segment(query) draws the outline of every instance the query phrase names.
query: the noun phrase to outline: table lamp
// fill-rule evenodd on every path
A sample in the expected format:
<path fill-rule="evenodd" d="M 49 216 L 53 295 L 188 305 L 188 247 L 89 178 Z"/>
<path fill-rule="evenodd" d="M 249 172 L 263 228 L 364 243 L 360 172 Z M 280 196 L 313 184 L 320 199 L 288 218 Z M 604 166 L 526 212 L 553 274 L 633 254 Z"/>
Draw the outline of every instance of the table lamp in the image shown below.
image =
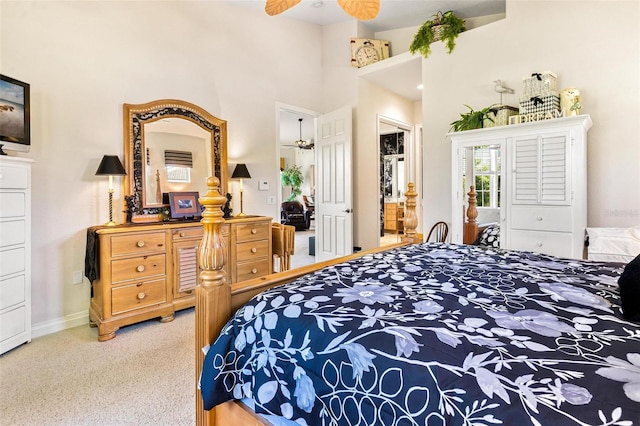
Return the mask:
<path fill-rule="evenodd" d="M 245 164 L 239 162 L 236 166 L 232 174 L 231 178 L 234 179 L 240 178 L 240 212 L 237 216 L 247 216 L 243 211 L 243 179 L 247 179 L 251 178 L 250 174 Z"/>
<path fill-rule="evenodd" d="M 109 176 L 109 202 L 108 200 L 109 208 L 109 222 L 104 225 L 108 226 L 113 226 L 118 224 L 113 219 L 113 175 L 126 175 L 125 170 L 117 155 L 104 155 L 95 174 L 97 176 Z"/>

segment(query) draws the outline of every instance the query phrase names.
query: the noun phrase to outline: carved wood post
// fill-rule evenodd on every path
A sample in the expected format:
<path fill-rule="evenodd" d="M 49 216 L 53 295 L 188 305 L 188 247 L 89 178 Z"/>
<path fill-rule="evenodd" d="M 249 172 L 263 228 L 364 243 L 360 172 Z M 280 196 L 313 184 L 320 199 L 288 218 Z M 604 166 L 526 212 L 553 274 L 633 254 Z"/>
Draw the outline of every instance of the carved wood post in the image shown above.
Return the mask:
<path fill-rule="evenodd" d="M 475 188 L 474 186 L 470 186 L 470 190 L 468 194 L 468 207 L 466 213 L 467 219 L 464 224 L 463 233 L 463 244 L 472 244 L 475 240 L 477 236 L 478 230 L 478 226 L 476 220 L 478 215 L 477 208 L 477 202 Z"/>
<path fill-rule="evenodd" d="M 417 198 L 418 193 L 414 190 L 415 186 L 411 181 L 408 185 L 408 189 L 405 193 L 405 205 L 404 228 L 404 233 L 402 239 L 403 242 L 418 243 L 416 239 L 416 229 L 418 224 L 418 220 L 416 212 Z"/>
<path fill-rule="evenodd" d="M 231 298 L 230 287 L 223 269 L 226 262 L 227 251 L 226 243 L 222 234 L 223 213 L 221 208 L 227 199 L 219 193 L 220 180 L 216 177 L 209 177 L 207 181 L 208 190 L 207 194 L 199 199 L 200 204 L 205 208 L 201 222 L 204 229 L 204 235 L 198 251 L 198 259 L 200 271 L 199 276 L 200 280 L 195 292 L 196 330 L 195 343 L 196 349 L 196 425 L 211 425 L 215 424 L 214 411 L 206 412 L 203 407 L 203 403 L 200 391 L 197 387 L 204 357 L 202 348 L 211 343 L 218 334 L 231 315 Z"/>

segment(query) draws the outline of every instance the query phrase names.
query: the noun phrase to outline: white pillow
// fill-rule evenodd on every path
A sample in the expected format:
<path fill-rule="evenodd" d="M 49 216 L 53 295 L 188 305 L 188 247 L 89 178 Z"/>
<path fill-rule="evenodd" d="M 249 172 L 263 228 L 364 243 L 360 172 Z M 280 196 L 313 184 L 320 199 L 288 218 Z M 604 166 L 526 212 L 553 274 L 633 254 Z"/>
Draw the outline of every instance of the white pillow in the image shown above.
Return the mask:
<path fill-rule="evenodd" d="M 622 262 L 626 263 L 632 260 L 640 253 L 640 226 L 629 228 L 587 228 L 587 233 L 589 237 L 588 256 L 589 260 L 605 261 Z"/>

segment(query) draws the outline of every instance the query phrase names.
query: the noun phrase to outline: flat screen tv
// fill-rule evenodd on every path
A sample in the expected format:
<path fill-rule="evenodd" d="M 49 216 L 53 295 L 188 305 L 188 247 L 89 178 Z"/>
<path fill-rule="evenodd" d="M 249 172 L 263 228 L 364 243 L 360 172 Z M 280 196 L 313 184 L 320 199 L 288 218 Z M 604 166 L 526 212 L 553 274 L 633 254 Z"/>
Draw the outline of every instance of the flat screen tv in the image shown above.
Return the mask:
<path fill-rule="evenodd" d="M 28 152 L 30 148 L 30 85 L 7 76 L 0 74 L 0 155 L 6 154 L 3 149 L 14 151 Z"/>

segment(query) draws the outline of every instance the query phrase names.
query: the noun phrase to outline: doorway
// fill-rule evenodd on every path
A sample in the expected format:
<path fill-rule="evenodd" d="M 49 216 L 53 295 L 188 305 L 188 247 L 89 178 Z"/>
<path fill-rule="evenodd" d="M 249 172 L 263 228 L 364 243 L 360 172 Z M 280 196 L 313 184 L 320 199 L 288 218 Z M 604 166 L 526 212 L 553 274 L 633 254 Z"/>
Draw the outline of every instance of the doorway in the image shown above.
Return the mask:
<path fill-rule="evenodd" d="M 280 222 L 282 203 L 290 197 L 292 191 L 290 187 L 283 187 L 281 180 L 282 171 L 288 167 L 295 166 L 299 167 L 303 177 L 303 181 L 300 188 L 301 194 L 294 199 L 303 204 L 305 211 L 309 208 L 304 205 L 304 196 L 310 203 L 314 202 L 316 173 L 315 168 L 315 150 L 308 147 L 314 142 L 316 130 L 315 120 L 320 114 L 315 111 L 296 106 L 278 103 L 276 107 L 276 124 L 277 134 L 275 150 L 277 162 L 275 166 L 278 170 L 276 186 L 278 188 L 276 200 L 278 213 L 273 222 Z M 309 220 L 309 229 L 295 231 L 295 252 L 291 260 L 292 268 L 312 264 L 316 262 L 314 242 L 315 232 L 315 220 Z M 302 148 L 296 142 L 300 140 L 305 141 L 308 145 Z"/>
<path fill-rule="evenodd" d="M 411 125 L 383 116 L 378 116 L 378 125 L 379 175 L 380 180 L 379 187 L 379 245 L 383 246 L 399 242 L 404 231 L 404 206 L 406 186 L 412 177 L 416 179 L 411 171 L 416 169 L 411 166 L 414 157 L 413 129 Z"/>

